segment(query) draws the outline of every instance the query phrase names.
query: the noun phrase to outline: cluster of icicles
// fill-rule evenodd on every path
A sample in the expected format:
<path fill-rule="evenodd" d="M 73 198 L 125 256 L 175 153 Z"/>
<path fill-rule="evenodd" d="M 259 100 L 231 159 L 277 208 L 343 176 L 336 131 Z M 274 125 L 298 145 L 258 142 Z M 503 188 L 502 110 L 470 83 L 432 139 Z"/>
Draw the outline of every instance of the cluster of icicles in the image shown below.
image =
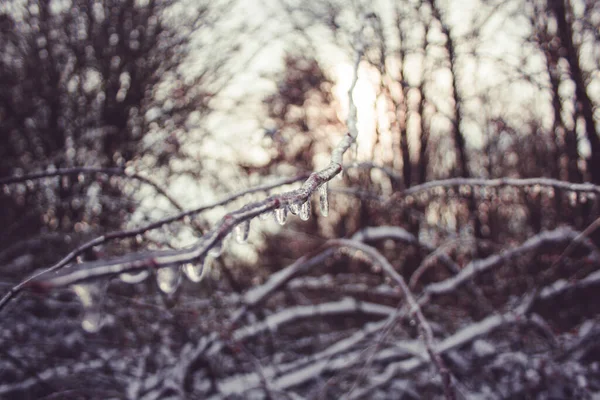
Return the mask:
<path fill-rule="evenodd" d="M 213 260 L 221 255 L 224 247 L 223 243 L 227 243 L 228 237 L 222 242 L 218 243 L 210 249 L 203 259 L 193 263 L 189 263 L 182 266 L 166 267 L 156 270 L 156 279 L 158 288 L 167 295 L 173 295 L 181 284 L 183 274 L 193 283 L 200 283 L 210 271 Z M 73 290 L 79 298 L 83 307 L 82 328 L 88 332 L 95 333 L 102 327 L 103 313 L 103 301 L 109 281 L 99 282 L 80 283 L 71 286 Z M 264 220 L 274 215 L 275 220 L 282 226 L 287 222 L 288 212 L 297 216 L 304 221 L 308 220 L 311 214 L 311 202 L 310 197 L 304 203 L 293 203 L 270 212 L 260 215 L 259 218 Z M 145 271 L 121 273 L 119 277 L 124 283 L 135 284 L 141 282 L 150 276 L 151 271 Z M 245 243 L 248 239 L 250 228 L 250 220 L 246 220 L 234 227 L 234 235 L 238 243 Z M 323 216 L 328 216 L 329 211 L 327 182 L 318 187 L 320 211 Z"/>

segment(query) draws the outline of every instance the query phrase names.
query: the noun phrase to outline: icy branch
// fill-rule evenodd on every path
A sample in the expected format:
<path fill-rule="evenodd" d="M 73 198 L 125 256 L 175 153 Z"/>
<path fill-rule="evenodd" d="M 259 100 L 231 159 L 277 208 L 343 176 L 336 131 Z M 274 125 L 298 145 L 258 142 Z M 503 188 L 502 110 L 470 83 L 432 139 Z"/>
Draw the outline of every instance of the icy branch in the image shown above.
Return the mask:
<path fill-rule="evenodd" d="M 280 208 L 305 203 L 310 200 L 310 196 L 322 185 L 326 183 L 342 171 L 343 154 L 355 143 L 358 132 L 356 126 L 356 108 L 352 96 L 349 96 L 349 104 L 348 133 L 344 135 L 332 152 L 331 160 L 328 166 L 317 172 L 313 172 L 303 184 L 301 188 L 269 197 L 262 201 L 253 202 L 233 212 L 226 214 L 216 226 L 202 237 L 196 245 L 182 250 L 136 253 L 111 260 L 103 260 L 96 262 L 79 264 L 59 275 L 50 277 L 38 276 L 31 278 L 12 289 L 0 302 L 0 310 L 3 305 L 26 285 L 30 285 L 39 290 L 46 290 L 51 288 L 71 285 L 82 281 L 112 276 L 128 272 L 133 272 L 151 268 L 155 269 L 175 266 L 198 261 L 208 253 L 210 249 L 221 245 L 222 240 L 233 231 L 235 227 L 265 213 L 270 213 Z M 356 50 L 356 60 L 354 68 L 354 77 L 350 92 L 354 89 L 357 79 L 358 69 L 364 50 L 360 33 Z M 61 268 L 64 264 L 58 267 L 56 265 L 48 269 L 53 271 Z"/>
<path fill-rule="evenodd" d="M 448 293 L 455 290 L 462 285 L 468 282 L 476 276 L 503 264 L 512 258 L 518 257 L 547 245 L 558 245 L 570 242 L 574 240 L 579 236 L 577 232 L 568 227 L 564 227 L 551 231 L 543 232 L 529 239 L 521 245 L 515 248 L 503 251 L 501 254 L 495 254 L 485 259 L 472 261 L 456 275 L 441 282 L 431 284 L 425 287 L 424 292 L 430 295 L 438 295 Z M 592 250 L 595 248 L 588 243 L 587 246 Z"/>
<path fill-rule="evenodd" d="M 353 313 L 362 313 L 380 317 L 386 317 L 394 313 L 395 309 L 390 307 L 373 303 L 358 301 L 350 298 L 346 298 L 339 301 L 306 306 L 298 306 L 285 309 L 277 313 L 268 316 L 264 321 L 236 330 L 232 336 L 234 340 L 239 341 L 244 340 L 257 335 L 267 330 L 273 332 L 277 331 L 282 325 L 292 323 L 301 319 L 327 317 L 325 316 Z"/>
<path fill-rule="evenodd" d="M 386 258 L 374 248 L 359 242 L 351 240 L 340 239 L 333 242 L 356 249 L 365 253 L 373 259 L 382 269 L 400 288 L 409 306 L 410 313 L 415 316 L 420 331 L 428 353 L 442 379 L 445 395 L 447 399 L 454 399 L 455 395 L 452 386 L 450 374 L 439 354 L 435 351 L 433 333 L 431 327 L 422 312 L 420 307 L 402 276 L 398 274 Z"/>
<path fill-rule="evenodd" d="M 584 192 L 600 194 L 600 186 L 589 183 L 574 183 L 547 178 L 529 178 L 525 179 L 507 178 L 490 179 L 472 178 L 453 178 L 451 179 L 432 181 L 419 185 L 414 186 L 400 193 L 400 195 L 405 196 L 412 195 L 430 190 L 438 187 L 449 188 L 453 188 L 463 186 L 474 186 L 495 188 L 506 187 L 523 187 L 540 186 L 575 192 Z"/>
<path fill-rule="evenodd" d="M 141 227 L 128 230 L 111 232 L 91 240 L 73 250 L 55 264 L 27 278 L 12 288 L 0 301 L 0 309 L 1 311 L 11 298 L 12 298 L 26 287 L 31 284 L 38 289 L 50 288 L 45 283 L 35 281 L 46 274 L 57 271 L 75 260 L 80 255 L 96 246 L 104 244 L 110 241 L 133 237 L 161 227 L 176 221 L 183 220 L 184 218 L 193 216 L 214 208 L 225 205 L 245 195 L 269 190 L 306 179 L 307 174 L 302 174 L 295 177 L 289 178 L 258 186 L 238 192 L 228 196 L 221 200 L 211 204 L 198 207 L 154 222 Z M 127 256 L 121 259 L 121 263 L 126 264 L 130 261 L 131 256 Z M 138 265 L 138 267 L 148 267 L 154 265 L 148 260 L 146 260 L 147 264 Z M 122 268 L 127 269 L 127 264 Z M 102 265 L 102 262 L 96 264 Z M 103 276 L 101 272 L 99 276 Z"/>
<path fill-rule="evenodd" d="M 478 338 L 488 334 L 501 327 L 507 325 L 514 324 L 520 321 L 522 314 L 518 312 L 509 312 L 503 315 L 496 315 L 488 317 L 481 321 L 470 325 L 460 330 L 440 343 L 432 350 L 437 354 L 443 354 L 473 341 Z M 387 384 L 399 375 L 407 374 L 416 370 L 427 364 L 430 360 L 414 357 L 413 358 L 393 363 L 387 366 L 384 372 L 371 378 L 371 385 L 353 394 L 349 399 L 362 399 L 377 388 Z"/>

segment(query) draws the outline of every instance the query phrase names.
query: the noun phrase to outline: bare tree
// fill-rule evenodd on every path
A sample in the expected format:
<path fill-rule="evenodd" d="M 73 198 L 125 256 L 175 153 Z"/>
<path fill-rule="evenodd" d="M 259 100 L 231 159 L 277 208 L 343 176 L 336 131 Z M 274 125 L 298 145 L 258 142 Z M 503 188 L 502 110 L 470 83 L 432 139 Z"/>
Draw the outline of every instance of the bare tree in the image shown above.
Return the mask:
<path fill-rule="evenodd" d="M 125 225 L 98 222 L 99 235 L 81 235 L 75 230 L 51 231 L 76 236 L 64 251 L 32 267 L 29 247 L 16 240 L 0 252 L 1 268 L 14 276 L 0 302 L 2 314 L 0 394 L 4 396 L 41 397 L 270 399 L 339 398 L 592 398 L 599 394 L 598 362 L 600 255 L 600 185 L 584 181 L 594 174 L 582 164 L 581 150 L 566 143 L 569 106 L 581 97 L 564 93 L 560 58 L 570 54 L 552 33 L 553 8 L 538 4 L 543 14 L 522 17 L 515 53 L 523 60 L 493 60 L 494 73 L 508 80 L 481 83 L 463 69 L 466 64 L 485 69 L 486 29 L 507 30 L 521 1 L 483 5 L 465 30 L 453 22 L 453 9 L 442 2 L 410 2 L 405 9 L 358 1 L 350 5 L 330 0 L 286 4 L 283 11 L 298 38 L 308 50 L 285 53 L 273 92 L 263 98 L 266 132 L 259 133 L 266 158 L 259 163 L 241 162 L 241 169 L 259 184 L 195 207 L 184 204 L 156 179 L 179 153 L 180 137 L 169 136 L 188 121 L 183 106 L 180 119 L 169 120 L 180 94 L 177 84 L 185 75 L 152 85 L 168 92 L 145 111 L 144 138 L 155 133 L 169 146 L 146 152 L 133 146 L 132 157 L 148 162 L 149 172 L 136 171 L 111 156 L 96 165 L 62 164 L 45 171 L 13 170 L 0 181 L 7 199 L 17 204 L 50 183 L 83 175 L 109 176 L 151 188 L 169 203 L 170 211 Z M 386 112 L 375 125 L 372 159 L 357 159 L 352 150 L 361 133 L 357 85 L 365 69 L 376 76 L 374 89 Z M 326 34 L 348 53 L 352 69 L 345 122 L 337 119 L 331 79 L 318 51 Z M 544 94 L 542 107 L 513 103 L 510 85 Z M 195 93 L 203 97 L 220 85 L 202 75 Z M 131 202 L 140 199 L 123 188 L 116 196 Z M 48 249 L 50 237 L 35 236 L 38 248 Z M 569 164 L 551 165 L 555 154 L 564 155 Z M 185 246 L 176 240 L 186 232 L 191 238 Z M 481 225 L 474 231 L 465 222 L 471 218 Z M 253 257 L 235 256 L 251 246 Z M 421 74 L 413 73 L 412 63 L 421 64 Z M 208 213 L 220 217 L 210 227 Z M 89 149 L 104 148 L 105 140 Z M 66 157 L 57 148 L 55 158 Z"/>

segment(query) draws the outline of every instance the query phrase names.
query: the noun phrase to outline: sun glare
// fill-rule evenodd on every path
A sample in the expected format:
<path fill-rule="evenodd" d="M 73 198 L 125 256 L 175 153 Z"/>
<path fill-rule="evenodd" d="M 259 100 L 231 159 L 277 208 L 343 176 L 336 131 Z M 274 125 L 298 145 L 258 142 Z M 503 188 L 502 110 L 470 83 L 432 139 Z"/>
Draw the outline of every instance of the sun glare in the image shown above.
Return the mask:
<path fill-rule="evenodd" d="M 359 132 L 358 141 L 358 155 L 359 159 L 364 159 L 369 157 L 372 151 L 375 136 L 377 112 L 375 105 L 376 101 L 375 78 L 374 73 L 364 68 L 359 68 L 359 78 L 353 92 L 353 99 L 357 109 L 357 125 Z M 353 66 L 348 63 L 344 63 L 336 65 L 335 72 L 336 84 L 334 88 L 334 94 L 340 104 L 338 115 L 343 122 L 348 118 L 348 91 L 351 85 L 353 78 Z"/>

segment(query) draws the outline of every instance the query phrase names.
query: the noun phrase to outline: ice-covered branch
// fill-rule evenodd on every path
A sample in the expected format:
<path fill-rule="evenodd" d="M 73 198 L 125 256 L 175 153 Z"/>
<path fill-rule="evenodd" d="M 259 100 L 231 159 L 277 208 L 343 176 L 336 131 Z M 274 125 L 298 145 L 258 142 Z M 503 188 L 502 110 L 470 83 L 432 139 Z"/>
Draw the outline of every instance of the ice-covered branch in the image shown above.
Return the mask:
<path fill-rule="evenodd" d="M 55 287 L 66 286 L 89 280 L 149 269 L 157 269 L 198 262 L 207 255 L 210 249 L 221 247 L 223 241 L 236 227 L 240 227 L 243 232 L 247 233 L 250 221 L 257 216 L 282 210 L 285 214 L 288 209 L 299 214 L 302 219 L 307 219 L 310 212 L 310 197 L 318 188 L 326 188 L 327 182 L 342 171 L 343 156 L 356 140 L 358 133 L 356 126 L 356 108 L 352 96 L 349 96 L 349 106 L 348 131 L 333 149 L 329 165 L 319 171 L 311 173 L 300 188 L 281 194 L 271 196 L 261 201 L 254 202 L 246 205 L 236 211 L 226 214 L 216 226 L 202 237 L 196 245 L 182 250 L 162 251 L 130 254 L 119 258 L 79 264 L 55 276 L 44 275 L 15 288 L 0 301 L 0 307 L 25 286 L 29 284 L 35 288 L 45 290 Z M 354 89 L 357 80 L 358 68 L 365 48 L 359 36 L 356 52 L 356 60 L 354 68 L 354 79 L 350 91 Z M 322 189 L 321 198 L 323 204 L 328 202 Z M 322 207 L 323 214 L 327 213 L 327 207 Z"/>
<path fill-rule="evenodd" d="M 364 228 L 353 235 L 351 239 L 367 242 L 388 239 L 397 240 L 412 245 L 420 247 L 421 250 L 428 253 L 432 253 L 437 251 L 434 247 L 420 241 L 412 234 L 403 228 L 394 226 L 380 226 L 378 227 L 368 227 Z M 437 259 L 450 270 L 453 274 L 457 274 L 461 270 L 450 257 L 445 254 L 437 254 Z"/>
<path fill-rule="evenodd" d="M 447 399 L 454 399 L 455 397 L 449 372 L 443 361 L 434 348 L 435 346 L 432 329 L 422 312 L 420 307 L 402 276 L 398 273 L 384 256 L 374 248 L 357 241 L 341 239 L 333 241 L 333 242 L 359 250 L 365 253 L 381 266 L 382 270 L 396 283 L 401 290 L 408 304 L 410 312 L 415 317 L 429 355 L 442 379 L 445 395 Z"/>
<path fill-rule="evenodd" d="M 239 198 L 249 194 L 270 190 L 282 186 L 295 183 L 302 180 L 306 179 L 307 174 L 300 174 L 300 175 L 253 187 L 233 194 L 226 197 L 219 201 L 177 214 L 140 227 L 128 230 L 111 232 L 93 239 L 87 242 L 73 250 L 55 264 L 25 279 L 11 289 L 0 301 L 0 311 L 6 305 L 8 301 L 31 283 L 45 274 L 57 271 L 72 262 L 80 255 L 92 248 L 114 240 L 129 238 L 142 234 L 179 220 L 196 215 L 208 210 L 225 205 Z M 126 257 L 121 261 L 127 261 Z"/>
<path fill-rule="evenodd" d="M 523 312 L 522 308 L 502 315 L 494 315 L 467 326 L 442 341 L 433 349 L 436 354 L 443 354 L 473 341 L 478 338 L 488 334 L 503 326 L 522 322 Z M 367 387 L 354 393 L 348 399 L 361 399 L 365 397 L 376 389 L 380 387 L 388 384 L 399 375 L 411 373 L 424 366 L 432 360 L 416 357 L 389 364 L 384 371 L 384 372 L 371 378 L 371 384 Z"/>
<path fill-rule="evenodd" d="M 391 307 L 373 303 L 358 301 L 351 298 L 346 298 L 339 301 L 312 305 L 291 307 L 266 317 L 264 321 L 241 328 L 235 331 L 232 336 L 232 339 L 238 341 L 244 340 L 257 335 L 265 331 L 277 331 L 282 325 L 292 323 L 301 319 L 312 318 L 319 318 L 334 315 L 353 313 L 362 313 L 379 317 L 386 317 L 394 313 L 395 309 Z"/>
<path fill-rule="evenodd" d="M 426 183 L 414 186 L 398 194 L 402 197 L 425 192 L 438 187 L 445 188 L 454 188 L 463 186 L 496 188 L 507 187 L 549 187 L 566 191 L 581 193 L 591 193 L 600 194 L 600 186 L 589 183 L 574 183 L 547 178 L 529 178 L 525 179 L 509 178 L 488 179 L 476 178 L 454 178 L 450 179 L 431 181 Z"/>
<path fill-rule="evenodd" d="M 34 386 L 40 382 L 47 382 L 58 379 L 70 377 L 77 374 L 90 372 L 91 371 L 106 367 L 108 360 L 119 356 L 119 351 L 112 351 L 99 358 L 68 365 L 63 365 L 48 369 L 38 373 L 37 376 L 27 378 L 15 383 L 7 383 L 0 385 L 0 395 L 6 395 L 11 393 L 24 391 Z"/>
<path fill-rule="evenodd" d="M 478 275 L 501 265 L 511 259 L 528 253 L 548 245 L 558 245 L 568 243 L 574 240 L 578 237 L 578 233 L 570 228 L 566 227 L 562 227 L 552 231 L 546 231 L 532 237 L 520 246 L 512 249 L 506 250 L 499 254 L 495 254 L 485 259 L 477 260 L 471 262 L 461 270 L 459 274 L 440 282 L 430 284 L 424 288 L 424 292 L 429 295 L 438 295 L 452 292 Z M 581 243 L 593 251 L 596 248 L 588 242 L 582 241 Z"/>

